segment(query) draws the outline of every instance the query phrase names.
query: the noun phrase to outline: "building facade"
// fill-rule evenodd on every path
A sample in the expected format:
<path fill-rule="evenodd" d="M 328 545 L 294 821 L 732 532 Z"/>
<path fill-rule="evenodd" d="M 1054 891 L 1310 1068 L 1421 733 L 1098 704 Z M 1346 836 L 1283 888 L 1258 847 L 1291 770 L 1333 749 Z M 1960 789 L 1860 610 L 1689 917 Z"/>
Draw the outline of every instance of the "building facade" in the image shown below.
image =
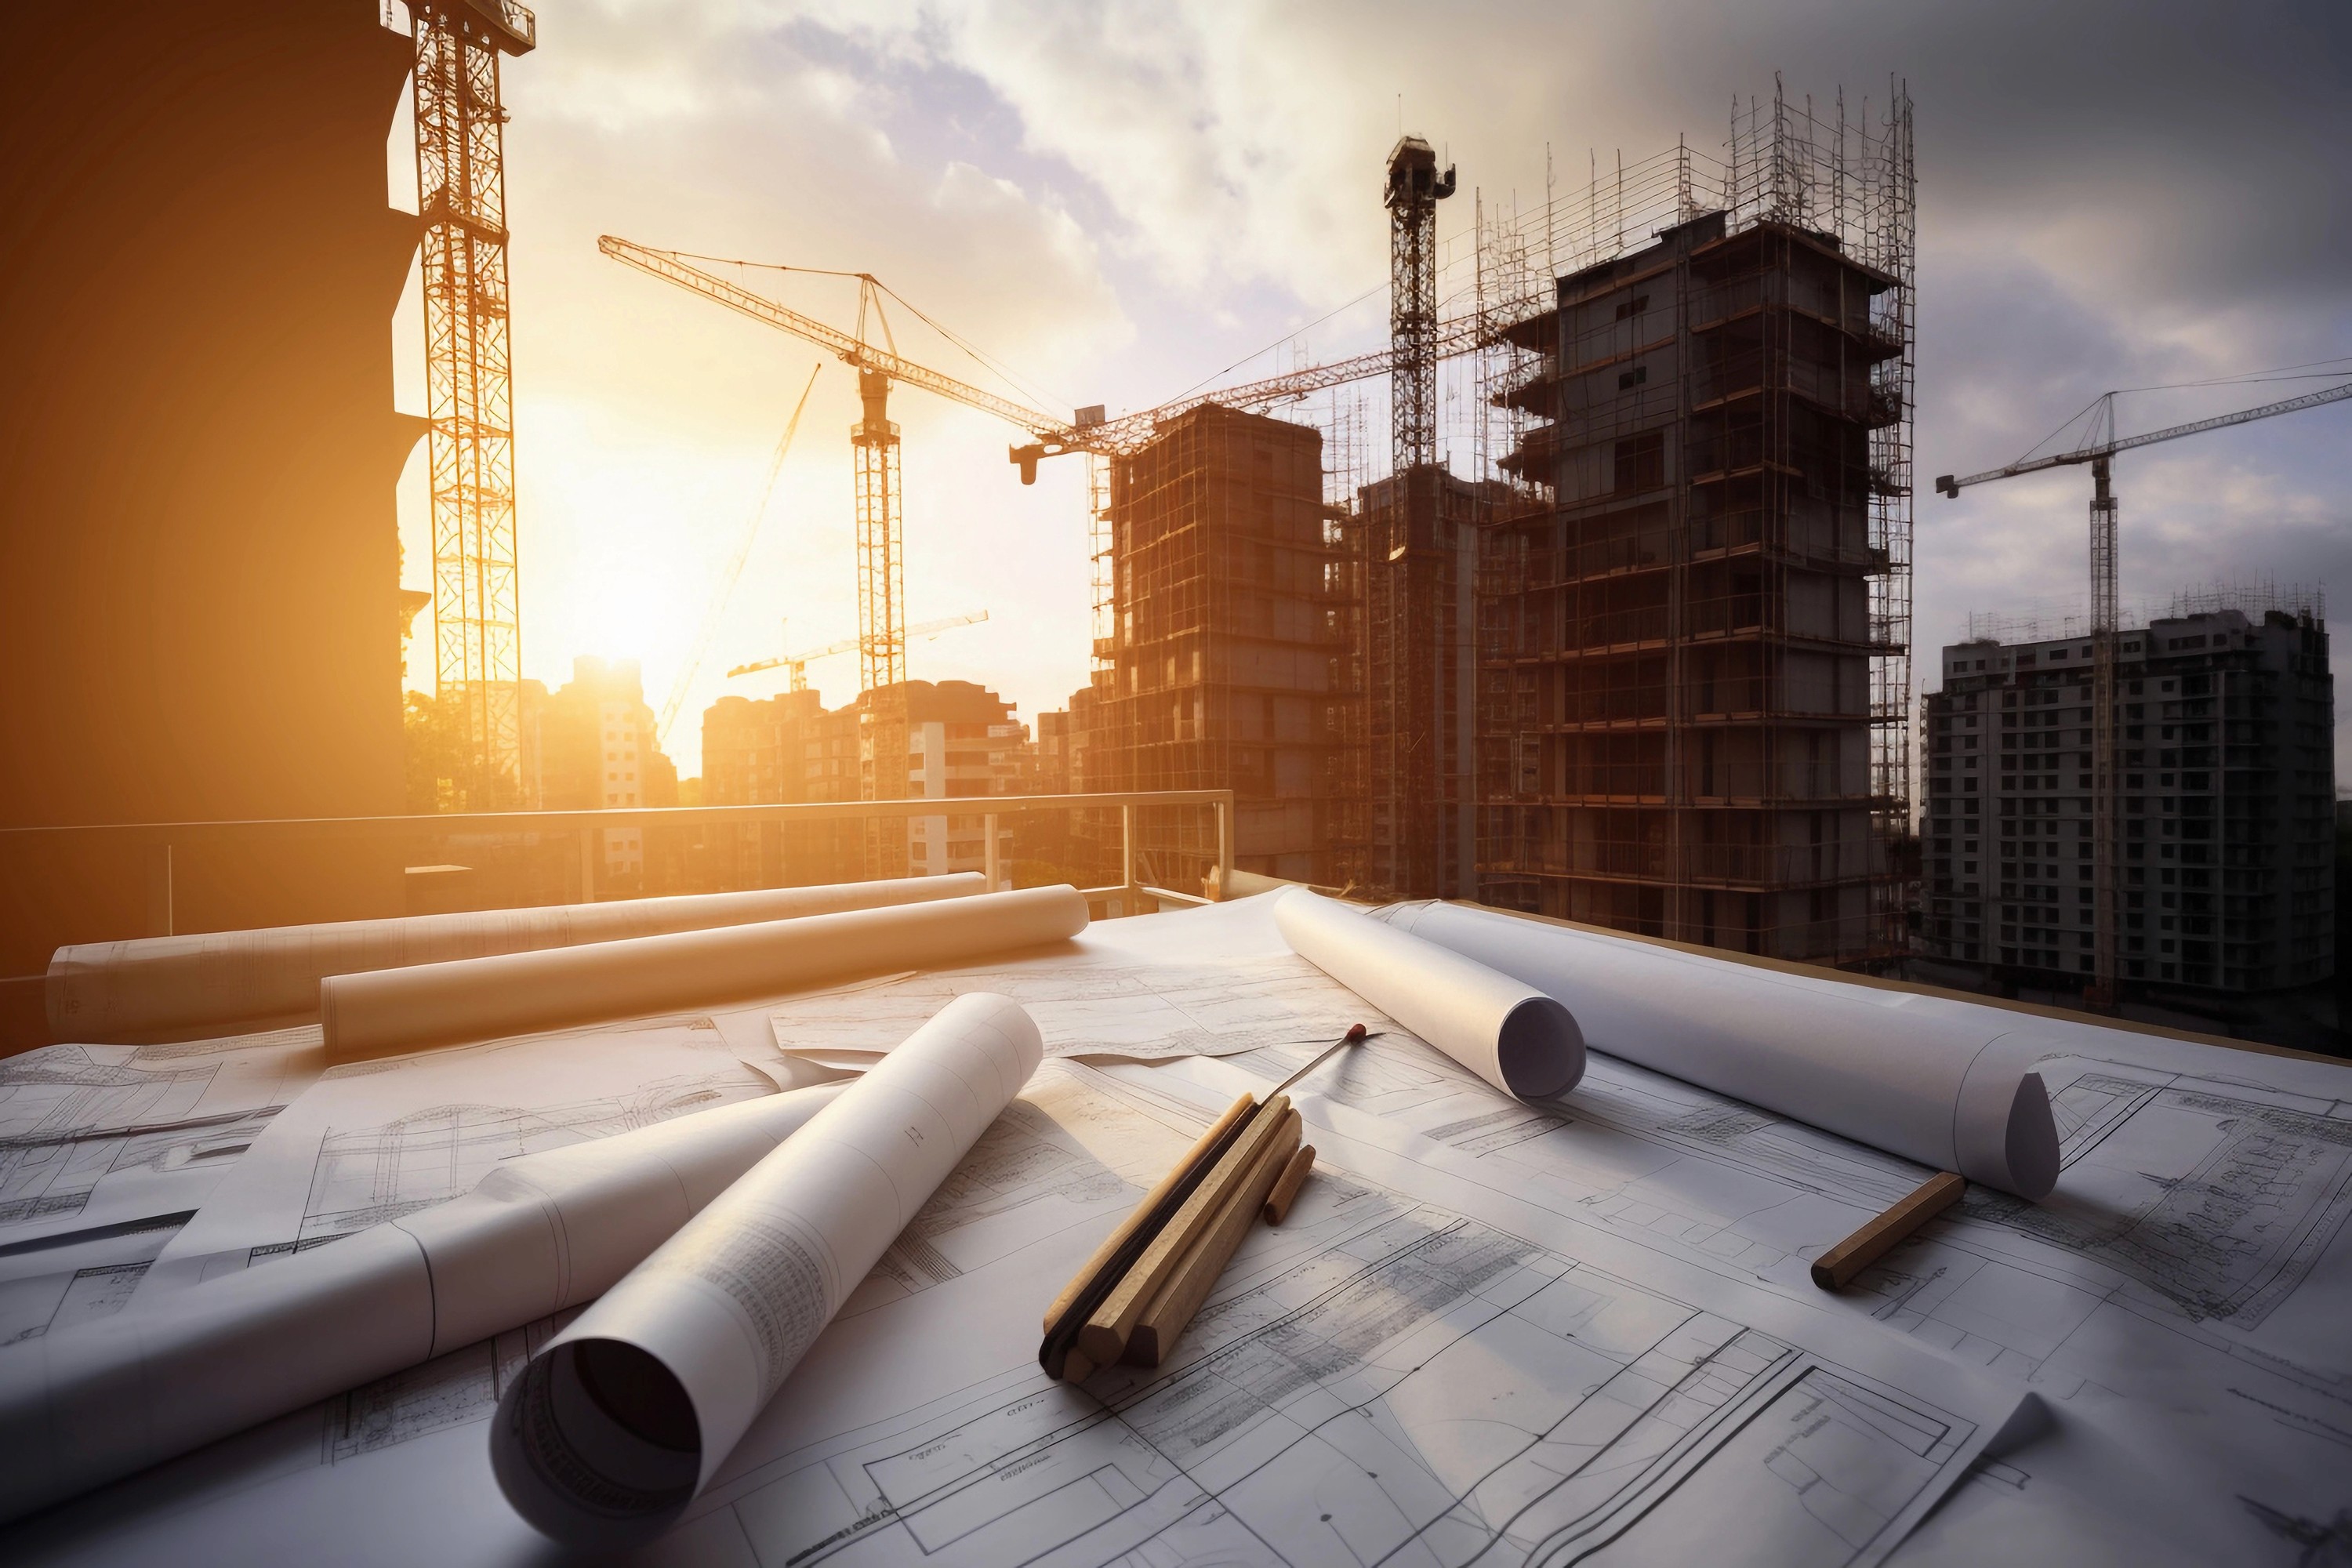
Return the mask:
<path fill-rule="evenodd" d="M 1365 486 L 1356 500 L 1361 531 L 1365 778 L 1369 801 L 1364 881 L 1382 895 L 1399 898 L 1473 898 L 1476 891 L 1476 582 L 1482 524 L 1508 489 L 1499 485 L 1474 485 L 1433 464 Z"/>
<path fill-rule="evenodd" d="M 2116 701 L 2120 834 L 2118 955 L 2126 996 L 2173 990 L 2246 994 L 2293 988 L 2326 979 L 2335 968 L 2333 705 L 2325 624 L 2310 612 L 2259 607 L 2208 609 L 2119 633 Z M 1918 952 L 1928 960 L 1966 966 L 1993 980 L 2070 987 L 2088 984 L 2095 963 L 2089 637 L 2026 641 L 1971 640 L 1943 649 L 1941 689 L 1926 694 L 1925 897 Z"/>
<path fill-rule="evenodd" d="M 1035 766 L 1026 726 L 1015 721 L 1012 708 L 994 693 L 970 682 L 909 681 L 907 686 L 908 731 L 908 799 L 973 800 L 1033 793 Z M 907 856 L 910 875 L 930 875 L 986 869 L 990 862 L 983 814 L 965 813 L 911 818 L 907 825 Z M 1011 857 L 1012 824 L 999 820 L 997 854 L 1000 866 Z"/>
<path fill-rule="evenodd" d="M 1233 789 L 1237 796 L 1233 844 L 1237 866 L 1272 875 L 1324 883 L 1365 841 L 1361 749 L 1349 743 L 1360 690 L 1353 612 L 1360 602 L 1356 550 L 1344 515 L 1325 503 L 1321 433 L 1310 427 L 1205 404 L 1169 421 L 1145 450 L 1113 461 L 1110 495 L 1115 618 L 1107 680 L 1071 712 L 1087 722 L 1079 775 L 1087 791 Z M 1213 826 L 1205 812 L 1171 812 L 1140 826 L 1141 875 L 1160 886 L 1196 887 L 1217 858 Z"/>
<path fill-rule="evenodd" d="M 1774 957 L 1850 962 L 1901 952 L 1885 808 L 1874 780 L 1874 725 L 1903 721 L 1873 707 L 1873 660 L 1897 652 L 1873 615 L 1871 579 L 1891 564 L 1873 542 L 1873 498 L 1898 481 L 1874 460 L 1874 434 L 1906 419 L 1902 340 L 1884 329 L 1883 299 L 1899 281 L 1858 262 L 1828 236 L 1769 218 L 1732 229 L 1718 211 L 1665 228 L 1655 243 L 1557 279 L 1554 304 L 1507 334 L 1533 363 L 1499 397 L 1531 422 L 1503 466 L 1537 490 L 1489 527 L 1479 581 L 1479 898 L 1489 903 Z"/>
<path fill-rule="evenodd" d="M 542 705 L 525 714 L 527 763 L 535 758 L 543 810 L 575 810 L 677 805 L 677 769 L 658 746 L 653 712 L 646 700 L 636 660 L 610 661 L 585 656 L 575 658 L 573 679 L 549 695 Z M 595 870 L 601 892 L 648 891 L 647 830 L 628 827 L 602 829 L 602 855 Z"/>

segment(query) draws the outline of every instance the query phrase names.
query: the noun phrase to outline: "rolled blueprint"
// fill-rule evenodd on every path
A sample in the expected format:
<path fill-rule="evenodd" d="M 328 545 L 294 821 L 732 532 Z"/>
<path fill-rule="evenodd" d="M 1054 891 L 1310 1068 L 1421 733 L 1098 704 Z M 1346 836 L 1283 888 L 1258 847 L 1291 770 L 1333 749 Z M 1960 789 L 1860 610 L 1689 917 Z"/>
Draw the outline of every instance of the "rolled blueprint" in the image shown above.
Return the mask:
<path fill-rule="evenodd" d="M 1585 1063 L 1585 1041 L 1577 1019 L 1563 1003 L 1537 987 L 1302 889 L 1276 894 L 1276 922 L 1293 950 L 1438 1049 L 1506 1093 L 1536 1100 L 1566 1092 L 1581 1079 Z"/>
<path fill-rule="evenodd" d="M 743 1000 L 887 971 L 930 967 L 1074 937 L 1088 923 L 1085 900 L 1074 888 L 1057 885 L 902 907 L 854 911 L 601 943 L 590 947 L 511 954 L 330 978 L 320 988 L 326 1058 L 340 1062 L 501 1037 L 566 1026 Z"/>
<path fill-rule="evenodd" d="M 827 1084 L 682 1116 L 648 1128 L 509 1160 L 465 1195 L 275 1262 L 236 1272 L 100 1321 L 0 1349 L 0 1517 L 12 1518 L 241 1429 L 600 1295 L 741 1174 L 832 1102 L 845 1086 Z"/>
<path fill-rule="evenodd" d="M 191 934 L 63 947 L 52 955 L 43 992 L 54 1037 L 86 1042 L 203 1026 L 313 1015 L 319 1009 L 319 984 L 328 976 L 965 896 L 984 890 L 984 878 L 968 872 L 956 875 Z"/>
<path fill-rule="evenodd" d="M 1486 910 L 1436 903 L 1403 905 L 1383 912 L 1391 924 L 1532 984 L 1574 1007 L 1593 1048 L 1914 1161 L 2036 1201 L 2049 1194 L 2059 1174 L 2058 1136 L 2043 1082 L 2032 1065 L 2062 1047 L 2060 1038 L 2004 1010 L 1778 971 Z"/>
<path fill-rule="evenodd" d="M 647 1541 L 667 1528 L 703 1488 L 838 1308 L 1035 1069 L 1044 1050 L 1035 1023 L 1009 998 L 974 992 L 950 1002 L 793 1138 L 740 1179 L 546 1347 L 506 1390 L 489 1436 L 493 1469 L 509 1500 L 533 1527 L 569 1545 L 611 1549 Z"/>

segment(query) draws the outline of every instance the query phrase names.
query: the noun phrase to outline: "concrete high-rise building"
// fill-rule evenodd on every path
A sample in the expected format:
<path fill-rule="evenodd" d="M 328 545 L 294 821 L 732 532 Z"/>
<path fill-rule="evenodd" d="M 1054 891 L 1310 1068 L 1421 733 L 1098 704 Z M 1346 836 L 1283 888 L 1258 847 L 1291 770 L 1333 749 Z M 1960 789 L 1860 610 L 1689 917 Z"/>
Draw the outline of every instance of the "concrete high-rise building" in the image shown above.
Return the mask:
<path fill-rule="evenodd" d="M 1479 739 L 1484 813 L 1479 894 L 1487 902 L 1774 957 L 1838 961 L 1895 956 L 1901 931 L 1886 920 L 1895 879 L 1874 763 L 1874 725 L 1904 721 L 1874 710 L 1874 660 L 1895 650 L 1874 616 L 1871 579 L 1891 564 L 1874 539 L 1873 498 L 1898 481 L 1874 460 L 1874 433 L 1906 420 L 1901 335 L 1885 330 L 1881 302 L 1902 280 L 1856 260 L 1832 237 L 1768 216 L 1738 226 L 1710 211 L 1663 230 L 1654 243 L 1558 279 L 1552 308 L 1511 329 L 1510 341 L 1538 358 L 1505 397 L 1533 422 L 1503 466 L 1541 489 L 1491 526 L 1482 572 Z"/>
<path fill-rule="evenodd" d="M 1357 499 L 1363 561 L 1364 781 L 1369 801 L 1364 880 L 1374 889 L 1394 897 L 1450 899 L 1476 897 L 1476 586 L 1481 525 L 1508 492 L 1505 486 L 1473 484 L 1433 465 L 1364 486 Z"/>
<path fill-rule="evenodd" d="M 1112 462 L 1110 498 L 1115 617 L 1110 668 L 1085 709 L 1083 786 L 1087 791 L 1234 789 L 1234 862 L 1246 869 L 1305 880 L 1329 881 L 1365 842 L 1360 748 L 1349 743 L 1361 690 L 1354 616 L 1360 603 L 1355 548 L 1345 515 L 1325 503 L 1320 433 L 1311 427 L 1205 404 L 1168 421 L 1147 448 Z M 1217 857 L 1209 814 L 1176 811 L 1140 826 L 1142 875 L 1160 886 L 1197 886 Z"/>
<path fill-rule="evenodd" d="M 2326 979 L 2334 971 L 2334 712 L 2325 625 L 2306 605 L 2228 605 L 2217 600 L 2118 634 L 2117 710 L 2120 861 L 2118 956 L 2126 997 L 2175 991 L 2247 994 L 2294 988 Z M 2091 639 L 2079 636 L 1957 643 L 1942 649 L 1942 689 L 1926 695 L 1925 899 L 1918 952 L 1928 961 L 1964 966 L 1987 979 L 2069 988 L 2087 984 L 2094 972 Z"/>

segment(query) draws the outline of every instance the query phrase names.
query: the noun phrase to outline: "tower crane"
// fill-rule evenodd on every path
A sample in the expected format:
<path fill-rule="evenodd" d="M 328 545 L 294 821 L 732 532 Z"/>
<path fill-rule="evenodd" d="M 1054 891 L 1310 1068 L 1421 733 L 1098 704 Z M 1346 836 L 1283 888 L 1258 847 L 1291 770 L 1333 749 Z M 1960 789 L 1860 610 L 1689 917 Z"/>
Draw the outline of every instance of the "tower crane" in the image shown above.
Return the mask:
<path fill-rule="evenodd" d="M 860 646 L 857 637 L 844 638 L 819 648 L 739 665 L 729 669 L 726 675 L 730 679 L 782 668 L 789 672 L 790 690 L 797 692 L 808 689 L 806 666 L 813 662 L 856 649 Z M 982 610 L 935 620 L 907 628 L 907 639 L 936 636 L 945 631 L 989 620 L 989 611 Z"/>
<path fill-rule="evenodd" d="M 879 304 L 884 289 L 871 274 L 855 273 L 862 289 L 859 331 L 847 333 L 695 264 L 706 259 L 604 235 L 597 243 L 603 254 L 830 352 L 857 371 L 864 417 L 852 435 L 856 461 L 861 680 L 883 702 L 904 673 L 898 431 L 886 416 L 890 384 L 910 384 L 996 416 L 1028 437 L 1007 449 L 1024 484 L 1034 484 L 1041 459 L 1071 453 L 1087 454 L 1090 463 L 1089 552 L 1094 563 L 1098 659 L 1110 578 L 1111 534 L 1102 460 L 1141 451 L 1166 421 L 1205 403 L 1259 412 L 1348 383 L 1390 375 L 1397 366 L 1393 346 L 1221 389 L 1194 393 L 1150 409 L 1109 419 L 1101 405 L 1080 408 L 1068 417 L 1034 408 L 906 359 L 895 348 L 869 343 L 862 326 L 868 302 L 888 337 Z M 1471 352 L 1496 329 L 1484 316 L 1471 315 L 1436 323 L 1429 345 L 1433 358 Z M 877 724 L 875 742 L 887 748 L 892 740 Z M 869 787 L 880 777 L 879 770 L 867 773 Z"/>
<path fill-rule="evenodd" d="M 2092 779 L 2095 977 L 2086 999 L 2096 1007 L 2114 1008 L 2119 998 L 2117 951 L 2119 841 L 2116 782 L 2116 642 L 2118 630 L 2117 499 L 2112 488 L 2113 458 L 2121 452 L 2352 398 L 2352 382 L 2277 402 L 2123 438 L 2115 435 L 2114 392 L 2105 393 L 2093 405 L 2086 439 L 2067 452 L 2020 459 L 2004 467 L 1963 477 L 1942 475 L 1934 481 L 1937 492 L 1954 500 L 1968 487 L 2064 466 L 2089 466 L 2094 484 L 2089 511 L 2090 600 L 2094 661 Z"/>

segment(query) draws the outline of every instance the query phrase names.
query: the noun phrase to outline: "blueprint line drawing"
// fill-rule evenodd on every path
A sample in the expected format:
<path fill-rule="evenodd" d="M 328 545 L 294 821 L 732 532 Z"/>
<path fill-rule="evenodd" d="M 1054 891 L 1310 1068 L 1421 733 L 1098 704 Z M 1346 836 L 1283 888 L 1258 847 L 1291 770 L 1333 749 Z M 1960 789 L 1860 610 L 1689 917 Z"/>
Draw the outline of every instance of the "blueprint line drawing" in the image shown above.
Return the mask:
<path fill-rule="evenodd" d="M 427 1106 L 380 1125 L 348 1131 L 329 1130 L 320 1142 L 299 1229 L 293 1239 L 254 1248 L 253 1260 L 281 1255 L 409 1214 L 469 1192 L 499 1163 L 517 1156 L 629 1130 L 746 1097 L 747 1086 L 730 1077 L 688 1077 L 654 1082 L 625 1096 L 540 1107 L 457 1103 Z"/>
<path fill-rule="evenodd" d="M 1228 1055 L 1272 1045 L 1329 1040 L 1368 1016 L 1363 1004 L 1297 956 L 1285 953 L 1216 965 L 1118 964 L 988 968 L 908 976 L 887 984 L 841 988 L 776 1003 L 771 1013 L 772 1029 L 780 1050 L 821 1058 L 830 1054 L 869 1055 L 887 1050 L 956 995 L 978 990 L 1009 995 L 1032 1014 L 1051 1056 L 1158 1059 L 1188 1055 Z"/>
<path fill-rule="evenodd" d="M 447 1353 L 331 1400 L 323 1406 L 319 1456 L 320 1464 L 341 1465 L 453 1427 L 488 1420 L 504 1392 L 535 1352 L 579 1315 L 575 1308 Z"/>
<path fill-rule="evenodd" d="M 2066 1199 L 2035 1206 L 1972 1187 L 1965 1213 L 2105 1263 L 2143 1285 L 2186 1318 L 2254 1329 L 2299 1286 L 2352 1215 L 2352 1119 L 2338 1106 L 2297 1106 L 2287 1098 L 2184 1075 L 2112 1069 L 2086 1071 L 2059 1092 L 2053 1105 L 2063 1114 L 2062 1154 L 2070 1179 Z M 2135 1133 L 2150 1122 L 2162 1125 L 2164 1142 Z"/>
<path fill-rule="evenodd" d="M 1168 1365 L 1107 1370 L 1078 1390 L 1045 1383 L 1034 1368 L 1002 1373 L 888 1420 L 756 1466 L 722 1490 L 763 1563 L 1153 1563 L 1203 1561 L 1366 1564 L 1675 1560 L 1689 1519 L 1743 1519 L 1742 1560 L 1768 1564 L 1874 1562 L 1894 1543 L 1893 1523 L 1932 1496 L 1978 1429 L 1972 1423 L 1763 1331 L 1333 1168 L 1323 1168 L 1283 1230 L 1256 1232 Z M 1033 1109 L 1000 1121 L 990 1155 L 1006 1167 L 1051 1138 Z M 1106 1095 L 1055 1097 L 1037 1096 L 1068 1127 L 1074 1111 L 1110 1126 L 1133 1109 Z M 1069 1180 L 1070 1161 L 1029 1164 L 1026 1181 L 1047 1188 Z"/>
<path fill-rule="evenodd" d="M 63 1219 L 83 1213 L 100 1182 L 110 1174 L 143 1167 L 161 1172 L 233 1158 L 245 1150 L 283 1105 L 268 1105 L 196 1114 L 219 1069 L 214 1065 L 148 1068 L 132 1061 L 107 1061 L 90 1047 L 60 1045 L 0 1062 L 0 1226 Z"/>

